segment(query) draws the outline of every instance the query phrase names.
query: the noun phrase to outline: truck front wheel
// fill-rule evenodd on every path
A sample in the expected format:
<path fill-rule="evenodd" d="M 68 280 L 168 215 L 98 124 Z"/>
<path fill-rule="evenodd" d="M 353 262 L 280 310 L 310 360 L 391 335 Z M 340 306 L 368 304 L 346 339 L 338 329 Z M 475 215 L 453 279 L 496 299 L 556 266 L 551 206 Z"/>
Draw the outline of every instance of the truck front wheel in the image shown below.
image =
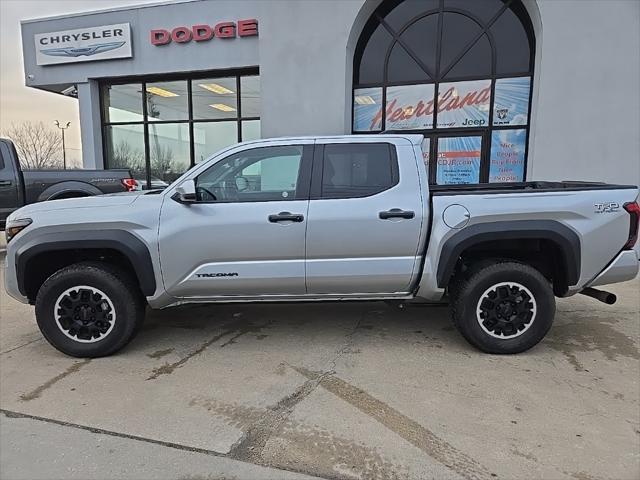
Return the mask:
<path fill-rule="evenodd" d="M 125 346 L 133 337 L 142 323 L 145 309 L 142 295 L 136 285 L 124 271 L 104 263 L 94 262 L 82 262 L 64 268 L 51 275 L 40 288 L 36 298 L 35 309 L 37 323 L 42 333 L 49 343 L 60 351 L 70 356 L 91 358 L 110 355 Z"/>
<path fill-rule="evenodd" d="M 468 342 L 484 352 L 498 354 L 511 354 L 523 352 L 540 342 L 551 327 L 555 313 L 555 299 L 551 284 L 539 271 L 528 265 L 512 261 L 498 261 L 493 264 L 470 270 L 470 274 L 463 279 L 453 280 L 459 283 L 450 290 L 452 294 L 451 305 L 454 324 Z"/>

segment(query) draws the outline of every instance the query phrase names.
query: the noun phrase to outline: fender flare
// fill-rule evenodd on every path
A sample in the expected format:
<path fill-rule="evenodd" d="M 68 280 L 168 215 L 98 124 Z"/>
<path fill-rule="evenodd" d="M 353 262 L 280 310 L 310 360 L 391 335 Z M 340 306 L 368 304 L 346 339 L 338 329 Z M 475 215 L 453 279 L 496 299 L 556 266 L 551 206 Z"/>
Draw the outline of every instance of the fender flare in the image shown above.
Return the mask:
<path fill-rule="evenodd" d="M 562 256 L 567 269 L 566 273 L 568 285 L 576 285 L 580 279 L 581 261 L 581 246 L 580 239 L 574 230 L 559 222 L 552 220 L 524 220 L 520 221 L 504 221 L 475 224 L 463 229 L 445 241 L 440 254 L 437 271 L 437 284 L 439 288 L 445 288 L 453 273 L 458 260 L 463 252 L 474 245 L 484 242 L 496 240 L 511 240 L 532 239 L 549 240 L 559 247 Z"/>
<path fill-rule="evenodd" d="M 81 193 L 90 196 L 100 195 L 104 193 L 92 184 L 79 181 L 64 181 L 51 185 L 41 192 L 37 200 L 38 202 L 50 200 L 60 195 L 67 193 Z"/>
<path fill-rule="evenodd" d="M 26 279 L 26 273 L 30 261 L 39 254 L 67 250 L 100 249 L 109 249 L 116 250 L 127 258 L 133 267 L 142 292 L 146 296 L 152 296 L 156 289 L 156 283 L 153 265 L 148 247 L 141 239 L 129 232 L 122 230 L 102 230 L 98 231 L 79 230 L 73 231 L 41 235 L 18 248 L 15 256 L 16 272 L 18 287 L 22 295 L 27 296 Z"/>

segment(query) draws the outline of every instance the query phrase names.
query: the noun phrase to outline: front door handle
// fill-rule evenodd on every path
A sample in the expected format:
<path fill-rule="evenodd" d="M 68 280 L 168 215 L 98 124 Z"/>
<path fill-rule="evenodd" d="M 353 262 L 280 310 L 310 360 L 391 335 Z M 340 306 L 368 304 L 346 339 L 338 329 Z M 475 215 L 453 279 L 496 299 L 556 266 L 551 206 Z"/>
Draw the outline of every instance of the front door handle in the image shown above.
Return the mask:
<path fill-rule="evenodd" d="M 303 214 L 293 214 L 289 212 L 279 212 L 281 213 L 269 215 L 268 218 L 269 222 L 274 223 L 282 222 L 286 221 L 297 222 L 303 222 L 304 218 Z"/>
<path fill-rule="evenodd" d="M 393 208 L 387 211 L 383 211 L 379 212 L 379 218 L 383 220 L 395 218 L 410 219 L 415 218 L 415 213 L 412 211 L 407 211 L 397 208 Z"/>
<path fill-rule="evenodd" d="M 13 183 L 10 181 L 0 181 L 0 186 L 9 186 Z"/>

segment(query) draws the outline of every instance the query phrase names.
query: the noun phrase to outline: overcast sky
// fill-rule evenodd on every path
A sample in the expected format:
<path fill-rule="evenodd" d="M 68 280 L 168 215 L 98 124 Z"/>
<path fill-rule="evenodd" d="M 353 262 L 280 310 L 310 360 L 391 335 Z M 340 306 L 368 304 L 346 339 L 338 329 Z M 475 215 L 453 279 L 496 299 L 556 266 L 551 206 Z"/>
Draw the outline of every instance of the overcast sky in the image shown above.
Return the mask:
<path fill-rule="evenodd" d="M 65 122 L 70 121 L 72 126 L 68 129 L 67 144 L 68 156 L 72 159 L 78 158 L 81 144 L 77 100 L 52 93 L 25 87 L 20 36 L 20 20 L 81 12 L 128 5 L 157 2 L 161 0 L 0 0 L 0 132 L 15 122 L 26 120 L 39 121 L 52 125 L 55 119 Z"/>

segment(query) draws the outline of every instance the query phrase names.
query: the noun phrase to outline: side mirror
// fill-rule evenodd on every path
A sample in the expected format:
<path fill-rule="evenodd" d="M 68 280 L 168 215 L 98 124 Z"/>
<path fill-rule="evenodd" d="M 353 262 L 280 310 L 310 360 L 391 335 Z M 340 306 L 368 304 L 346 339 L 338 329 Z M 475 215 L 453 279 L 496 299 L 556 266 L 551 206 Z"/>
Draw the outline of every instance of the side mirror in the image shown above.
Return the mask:
<path fill-rule="evenodd" d="M 196 195 L 196 191 L 195 182 L 192 178 L 182 183 L 180 186 L 176 187 L 176 191 L 171 198 L 179 203 L 188 204 L 196 203 L 197 200 Z"/>

